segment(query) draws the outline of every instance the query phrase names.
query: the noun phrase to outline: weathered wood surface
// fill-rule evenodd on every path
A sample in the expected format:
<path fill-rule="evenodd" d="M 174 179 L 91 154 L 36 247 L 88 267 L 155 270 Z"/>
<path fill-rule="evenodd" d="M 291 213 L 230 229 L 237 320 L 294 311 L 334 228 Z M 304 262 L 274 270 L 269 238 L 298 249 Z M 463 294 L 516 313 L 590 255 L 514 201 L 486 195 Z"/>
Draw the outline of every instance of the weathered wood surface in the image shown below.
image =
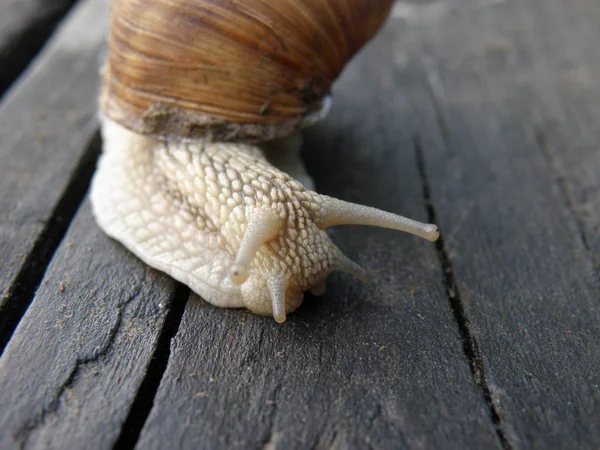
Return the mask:
<path fill-rule="evenodd" d="M 401 298 L 396 292 L 370 293 L 354 286 L 344 286 L 337 278 L 323 302 L 306 306 L 283 327 L 241 312 L 219 311 L 193 298 L 189 302 L 177 336 L 173 343 L 170 362 L 137 448 L 245 448 L 444 448 L 451 441 L 451 448 L 500 448 L 483 400 L 472 383 L 466 362 L 461 359 L 461 350 L 456 331 L 450 325 L 450 314 L 442 298 L 427 292 L 424 281 L 415 277 L 411 281 L 391 282 L 392 288 L 398 287 L 407 293 Z M 393 266 L 409 261 L 393 259 Z M 417 293 L 409 295 L 410 286 L 416 287 Z"/>
<path fill-rule="evenodd" d="M 498 424 L 508 446 L 516 448 L 600 448 L 600 271 L 599 258 L 600 164 L 598 120 L 600 116 L 600 60 L 598 52 L 600 5 L 590 1 L 517 0 L 500 2 L 455 1 L 414 9 L 415 15 L 406 19 L 408 30 L 402 41 L 406 50 L 406 81 L 398 87 L 410 96 L 421 124 L 417 129 L 434 214 L 444 233 L 444 251 L 455 280 L 452 294 L 461 306 L 485 370 L 482 375 L 494 405 Z"/>
<path fill-rule="evenodd" d="M 175 294 L 175 282 L 142 265 L 132 255 L 113 243 L 96 228 L 87 201 L 80 210 L 51 263 L 32 304 L 23 318 L 0 360 L 0 448 L 8 450 L 13 448 L 100 449 L 112 448 L 119 438 L 123 427 L 150 365 Z"/>
<path fill-rule="evenodd" d="M 34 54 L 42 47 L 57 23 L 74 2 L 73 0 L 3 0 L 0 4 L 0 96 L 26 66 Z"/>
<path fill-rule="evenodd" d="M 86 189 L 98 143 L 93 138 L 98 56 L 103 40 L 105 0 L 87 0 L 81 6 L 0 108 L 0 262 L 0 332 L 10 341 L 0 360 L 0 449 L 9 448 L 474 448 L 534 449 L 600 448 L 600 161 L 598 120 L 600 108 L 599 6 L 591 0 L 449 0 L 434 2 L 398 2 L 388 27 L 349 68 L 335 88 L 336 99 L 330 119 L 306 133 L 305 157 L 320 192 L 423 219 L 436 218 L 444 238 L 437 246 L 406 235 L 363 227 L 333 229 L 334 239 L 348 255 L 377 274 L 376 283 L 367 287 L 346 276 L 334 275 L 323 298 L 311 298 L 282 325 L 246 312 L 215 309 L 143 264 L 98 230 L 84 201 L 64 238 L 66 227 Z M 14 334 L 11 330 L 33 299 Z M 46 265 L 60 242 L 45 275 Z"/>
<path fill-rule="evenodd" d="M 4 99 L 0 108 L 0 232 L 0 259 L 2 266 L 0 273 L 0 352 L 20 318 L 44 271 L 45 267 L 85 192 L 94 165 L 86 146 L 96 131 L 96 101 L 98 81 L 99 53 L 105 38 L 107 1 L 91 1 L 75 12 L 72 18 L 57 34 L 12 91 Z"/>
<path fill-rule="evenodd" d="M 0 167 L 1 211 L 2 309 L 0 313 L 4 324 L 18 318 L 12 311 L 24 309 L 35 291 L 35 297 L 0 359 L 0 448 L 111 448 L 118 442 L 127 442 L 128 434 L 122 430 L 135 422 L 131 418 L 137 408 L 145 408 L 144 392 L 152 391 L 153 380 L 147 373 L 162 373 L 161 365 L 168 354 L 168 334 L 177 324 L 181 314 L 171 309 L 177 285 L 170 279 L 144 266 L 128 252 L 113 243 L 96 228 L 87 202 L 82 206 L 47 269 L 41 259 L 51 256 L 87 187 L 100 141 L 96 140 L 95 104 L 98 82 L 98 55 L 105 38 L 107 1 L 90 0 L 82 3 L 0 109 L 0 132 L 3 163 Z M 36 286 L 14 287 L 16 283 L 34 283 L 37 273 L 30 264 L 40 265 L 46 276 L 36 293 Z"/>

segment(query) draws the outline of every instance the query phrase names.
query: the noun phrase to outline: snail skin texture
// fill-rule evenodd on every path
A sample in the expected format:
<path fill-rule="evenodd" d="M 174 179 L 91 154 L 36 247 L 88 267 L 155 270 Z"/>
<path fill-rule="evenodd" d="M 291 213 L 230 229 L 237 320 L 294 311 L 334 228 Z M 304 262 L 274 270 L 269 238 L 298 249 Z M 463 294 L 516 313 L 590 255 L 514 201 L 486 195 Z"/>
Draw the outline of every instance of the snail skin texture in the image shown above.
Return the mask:
<path fill-rule="evenodd" d="M 90 189 L 93 211 L 99 226 L 149 265 L 167 273 L 216 306 L 232 308 L 245 307 L 258 314 L 271 315 L 280 323 L 301 304 L 305 290 L 320 296 L 331 271 L 344 271 L 368 282 L 366 271 L 343 255 L 327 234 L 327 227 L 346 224 L 372 225 L 409 232 L 434 242 L 438 237 L 437 227 L 365 206 L 345 202 L 315 192 L 299 158 L 300 138 L 297 131 L 327 115 L 330 86 L 354 53 L 377 32 L 388 14 L 393 0 L 259 0 L 217 1 L 117 0 L 112 7 L 107 62 L 104 68 L 100 103 L 103 152 Z M 270 161 L 278 161 L 287 172 L 278 169 Z"/>

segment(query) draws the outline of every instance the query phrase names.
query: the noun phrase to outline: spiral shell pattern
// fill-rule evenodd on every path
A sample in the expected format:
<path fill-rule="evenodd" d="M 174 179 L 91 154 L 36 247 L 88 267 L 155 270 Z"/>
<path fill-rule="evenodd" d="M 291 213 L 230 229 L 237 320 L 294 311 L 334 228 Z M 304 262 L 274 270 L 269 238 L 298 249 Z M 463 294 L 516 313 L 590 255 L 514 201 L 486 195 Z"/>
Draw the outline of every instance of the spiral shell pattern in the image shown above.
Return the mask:
<path fill-rule="evenodd" d="M 259 142 L 288 135 L 321 117 L 332 85 L 348 61 L 377 31 L 386 19 L 394 0 L 117 0 L 112 7 L 108 59 L 104 68 L 100 106 L 103 114 L 135 132 L 164 139 L 251 142 Z"/>

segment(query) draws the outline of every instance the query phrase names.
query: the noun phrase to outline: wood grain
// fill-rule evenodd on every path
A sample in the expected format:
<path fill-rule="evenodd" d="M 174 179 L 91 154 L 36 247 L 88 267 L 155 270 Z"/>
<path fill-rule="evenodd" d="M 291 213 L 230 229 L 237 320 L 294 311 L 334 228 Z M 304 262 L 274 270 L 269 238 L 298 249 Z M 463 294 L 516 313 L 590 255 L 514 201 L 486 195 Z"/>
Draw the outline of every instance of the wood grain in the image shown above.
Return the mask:
<path fill-rule="evenodd" d="M 44 44 L 53 31 L 56 24 L 68 10 L 75 0 L 3 0 L 0 4 L 0 96 L 27 65 Z"/>
<path fill-rule="evenodd" d="M 435 15 L 405 18 L 406 34 L 402 44 L 406 50 L 406 82 L 400 88 L 410 97 L 421 122 L 416 131 L 422 141 L 422 156 L 434 214 L 443 231 L 451 293 L 462 314 L 464 328 L 474 342 L 472 349 L 481 365 L 479 375 L 491 398 L 505 445 L 510 448 L 598 448 L 600 444 L 600 298 L 598 246 L 600 159 L 597 147 L 600 88 L 595 81 L 600 72 L 596 43 L 600 37 L 597 27 L 600 9 L 596 3 L 582 0 L 566 1 L 495 2 L 449 1 Z"/>
<path fill-rule="evenodd" d="M 333 275 L 323 298 L 309 298 L 283 325 L 244 311 L 215 309 L 192 294 L 190 301 L 171 279 L 148 268 L 96 228 L 86 201 L 66 231 L 85 191 L 99 142 L 94 140 L 98 58 L 105 32 L 105 0 L 83 2 L 0 107 L 0 321 L 10 317 L 17 329 L 5 328 L 9 343 L 0 359 L 0 448 L 266 448 L 413 448 L 594 449 L 600 447 L 600 128 L 600 57 L 598 53 L 600 9 L 592 0 L 458 0 L 398 2 L 385 30 L 348 68 L 334 90 L 332 116 L 306 133 L 304 156 L 320 192 L 425 220 L 436 219 L 444 238 L 436 245 L 392 231 L 353 226 L 332 229 L 332 238 L 351 258 L 375 272 L 376 283 L 366 286 L 344 275 Z"/>
<path fill-rule="evenodd" d="M 3 161 L 0 171 L 1 207 L 2 309 L 0 313 L 5 324 L 12 308 L 26 308 L 30 299 L 17 294 L 35 292 L 36 285 L 19 288 L 18 283 L 35 283 L 38 272 L 44 279 L 0 360 L 0 448 L 112 448 L 121 436 L 139 396 L 148 391 L 149 371 L 160 375 L 161 369 L 153 365 L 158 352 L 168 355 L 168 348 L 160 348 L 165 336 L 174 325 L 169 323 L 176 286 L 172 280 L 146 267 L 117 244 L 110 240 L 95 226 L 88 203 L 81 208 L 63 240 L 63 235 L 85 192 L 100 142 L 93 139 L 97 127 L 95 119 L 99 61 L 98 56 L 105 38 L 107 1 L 89 1 L 83 3 L 66 22 L 38 60 L 4 102 L 0 111 L 1 156 Z M 61 240 L 61 244 L 47 269 L 45 263 Z"/>
<path fill-rule="evenodd" d="M 89 203 L 85 202 L 56 253 L 32 304 L 25 315 L 0 360 L 0 449 L 29 448 L 110 449 L 118 439 L 156 350 L 175 292 L 175 283 L 166 276 L 146 267 L 127 251 L 104 235 L 94 224 Z"/>
<path fill-rule="evenodd" d="M 98 88 L 99 53 L 105 38 L 107 21 L 106 14 L 108 1 L 85 1 L 73 14 L 48 45 L 46 49 L 20 80 L 17 86 L 4 99 L 0 108 L 0 202 L 0 259 L 2 266 L 0 273 L 0 349 L 4 346 L 35 289 L 51 256 L 84 194 L 89 177 L 81 179 L 81 172 L 91 173 L 94 162 L 87 151 L 87 145 L 96 131 L 96 99 Z"/>

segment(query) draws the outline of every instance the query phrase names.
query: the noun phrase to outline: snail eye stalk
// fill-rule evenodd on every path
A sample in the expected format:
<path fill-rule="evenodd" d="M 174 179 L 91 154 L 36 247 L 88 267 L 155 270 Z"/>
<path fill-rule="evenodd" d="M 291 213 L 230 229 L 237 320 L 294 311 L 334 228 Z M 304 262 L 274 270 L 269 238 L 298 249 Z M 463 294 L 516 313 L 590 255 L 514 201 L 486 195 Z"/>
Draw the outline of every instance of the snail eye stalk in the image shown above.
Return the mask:
<path fill-rule="evenodd" d="M 367 225 L 397 230 L 413 234 L 432 242 L 436 241 L 439 237 L 439 231 L 437 225 L 423 223 L 398 215 L 367 206 L 347 202 L 330 197 L 326 197 L 319 213 L 316 223 L 323 229 L 333 226 L 340 225 Z"/>

